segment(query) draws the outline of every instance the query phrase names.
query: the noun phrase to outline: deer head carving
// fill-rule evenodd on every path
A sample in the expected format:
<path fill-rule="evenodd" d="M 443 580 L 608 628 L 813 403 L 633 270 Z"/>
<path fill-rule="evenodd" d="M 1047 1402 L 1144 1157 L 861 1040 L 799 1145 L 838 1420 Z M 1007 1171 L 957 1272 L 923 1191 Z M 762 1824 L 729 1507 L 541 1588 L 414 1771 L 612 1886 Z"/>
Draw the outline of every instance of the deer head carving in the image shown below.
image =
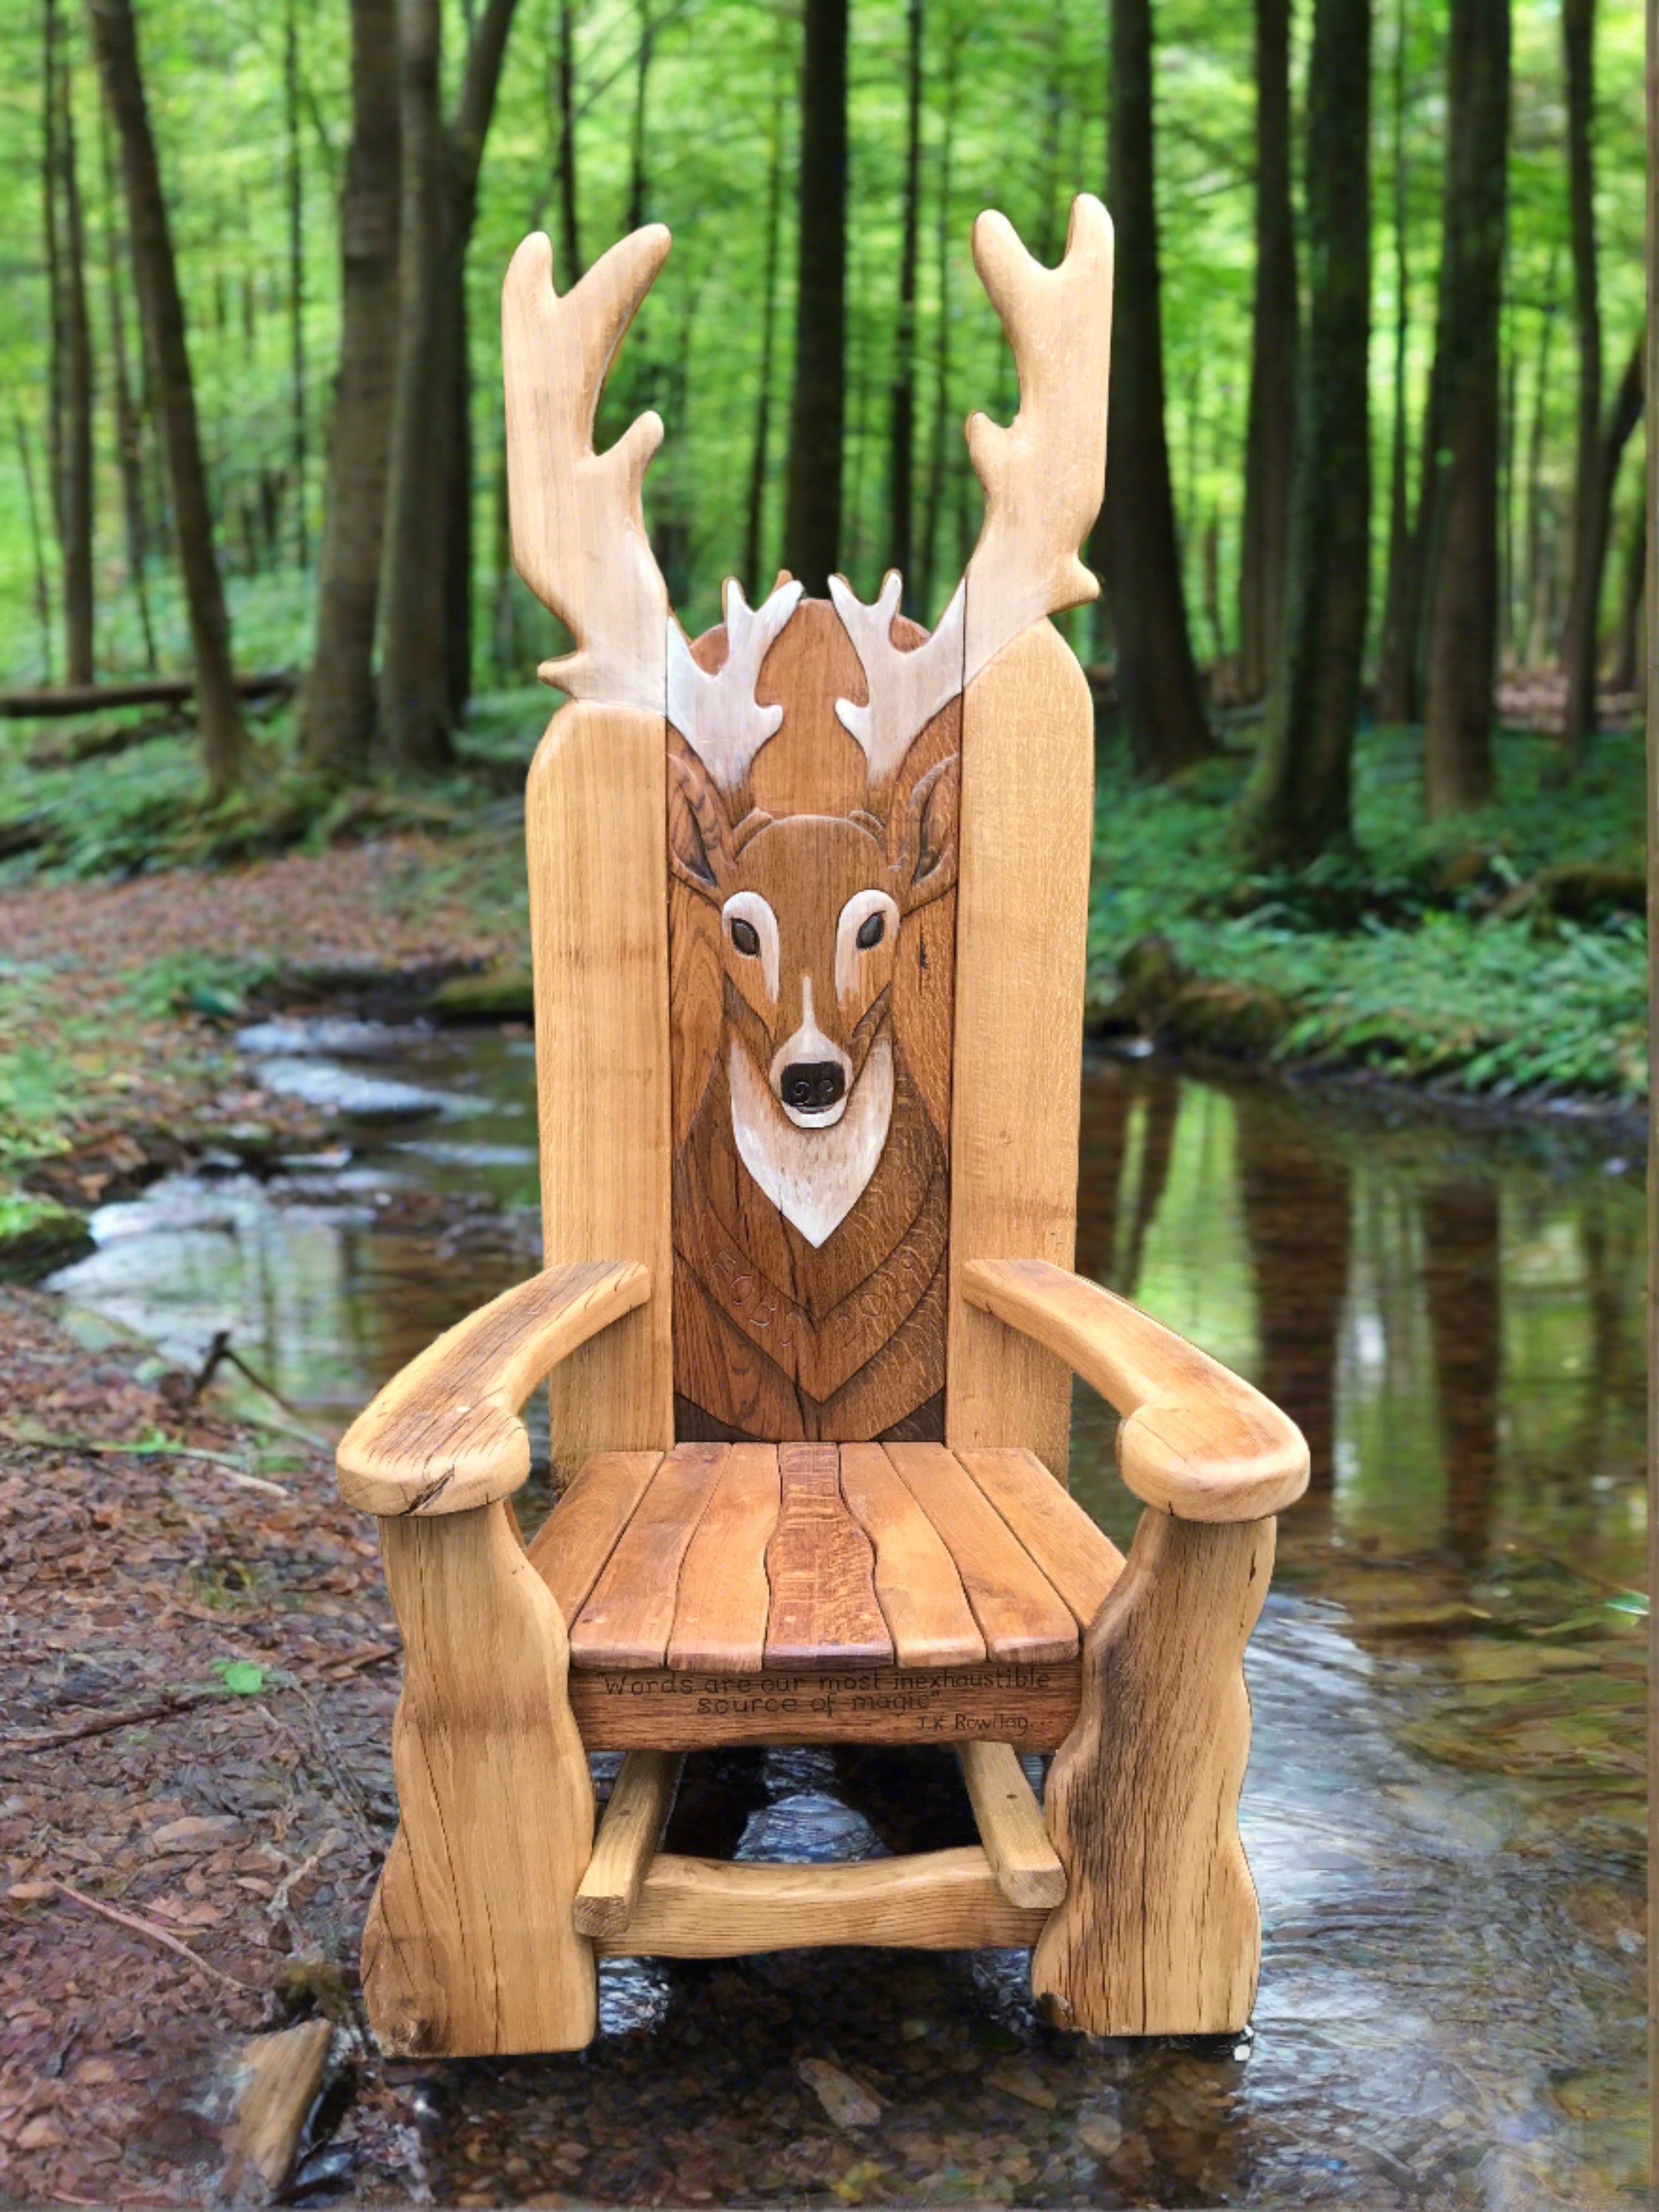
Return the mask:
<path fill-rule="evenodd" d="M 733 1133 L 750 1173 L 812 1245 L 830 1235 L 870 1181 L 886 1135 L 895 1081 L 888 1008 L 900 939 L 910 917 L 955 884 L 959 765 L 955 754 L 906 776 L 915 741 L 1003 647 L 1047 615 L 1095 597 L 1099 586 L 1076 556 L 1099 504 L 1104 474 L 1112 228 L 1098 201 L 1081 195 L 1073 205 L 1064 259 L 1051 271 L 1030 258 L 1002 216 L 981 214 L 973 230 L 974 262 L 1015 351 L 1021 406 L 1006 428 L 976 413 L 966 425 L 970 457 L 985 493 L 985 522 L 968 566 L 933 635 L 907 647 L 894 637 L 902 581 L 894 570 L 868 605 L 837 575 L 830 599 L 863 672 L 865 697 L 836 699 L 835 714 L 865 756 L 865 799 L 848 815 L 769 815 L 751 803 L 755 758 L 784 724 L 789 706 L 758 702 L 762 665 L 800 604 L 802 586 L 787 576 L 752 610 L 735 580 L 725 586 L 725 659 L 703 666 L 674 615 L 645 532 L 640 495 L 644 471 L 663 434 L 659 418 L 647 411 L 604 454 L 593 450 L 594 415 L 610 362 L 669 250 L 668 230 L 652 225 L 616 244 L 565 296 L 554 293 L 549 240 L 526 238 L 510 263 L 502 301 L 512 542 L 519 574 L 574 635 L 574 649 L 539 672 L 575 697 L 662 714 L 684 745 L 670 748 L 669 848 L 674 874 L 718 916 Z"/>

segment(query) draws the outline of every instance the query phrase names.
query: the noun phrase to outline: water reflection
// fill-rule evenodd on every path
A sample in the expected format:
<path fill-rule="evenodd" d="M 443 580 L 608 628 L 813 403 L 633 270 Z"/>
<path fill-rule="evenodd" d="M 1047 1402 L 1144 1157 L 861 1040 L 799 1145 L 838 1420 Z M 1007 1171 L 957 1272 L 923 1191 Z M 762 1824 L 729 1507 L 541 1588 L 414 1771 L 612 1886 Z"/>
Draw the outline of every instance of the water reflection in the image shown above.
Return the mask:
<path fill-rule="evenodd" d="M 725 1965 L 607 1963 L 601 2039 L 586 2059 L 508 2062 L 465 2069 L 439 2154 L 443 2201 L 913 2202 L 1588 2206 L 1627 2201 L 1642 2160 L 1643 1207 L 1639 1170 L 1611 1133 L 1546 1123 L 1480 1128 L 1349 1096 L 1195 1082 L 1155 1061 L 1098 1061 L 1085 1074 L 1079 1262 L 1256 1380 L 1301 1423 L 1313 1450 L 1310 1495 L 1282 1521 L 1277 1577 L 1248 1661 L 1255 1731 L 1243 1820 L 1265 1908 L 1266 1958 L 1251 2057 L 1048 2038 L 1030 2014 L 1022 1958 L 800 1953 Z M 249 1361 L 318 1422 L 337 1425 L 430 1336 L 534 1265 L 533 1076 L 527 1037 L 372 1033 L 310 1040 L 318 1064 L 374 1063 L 377 1079 L 473 1108 L 410 1124 L 342 1121 L 341 1152 L 257 1180 L 231 1161 L 100 1216 L 98 1252 L 58 1280 L 69 1296 L 137 1326 L 186 1363 L 226 1326 Z M 961 1840 L 967 1808 L 949 1760 L 824 1752 L 726 1754 L 690 1763 L 670 1841 L 714 1856 L 850 1857 Z M 1073 1429 L 1073 1488 L 1121 1541 L 1137 1516 L 1112 1467 L 1110 1416 L 1079 1392 Z M 803 2054 L 851 2069 L 884 2104 L 866 2140 L 830 2128 L 793 2069 Z M 307 1042 L 285 1027 L 264 1048 L 304 1059 Z"/>

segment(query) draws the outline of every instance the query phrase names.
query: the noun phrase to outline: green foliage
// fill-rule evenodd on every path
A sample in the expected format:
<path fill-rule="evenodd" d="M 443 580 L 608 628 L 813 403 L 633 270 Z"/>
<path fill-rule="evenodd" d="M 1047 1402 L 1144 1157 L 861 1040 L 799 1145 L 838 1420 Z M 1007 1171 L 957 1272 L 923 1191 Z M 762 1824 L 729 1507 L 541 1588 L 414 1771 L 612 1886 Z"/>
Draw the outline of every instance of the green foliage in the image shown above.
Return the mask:
<path fill-rule="evenodd" d="M 1170 786 L 1135 787 L 1109 753 L 1098 809 L 1090 951 L 1091 1001 L 1097 1017 L 1112 1009 L 1129 949 L 1154 936 L 1166 944 L 1180 976 L 1249 989 L 1275 1006 L 1276 1058 L 1364 1069 L 1492 1095 L 1571 1091 L 1632 1101 L 1645 1094 L 1646 935 L 1639 914 L 1612 908 L 1592 921 L 1565 919 L 1543 901 L 1524 905 L 1527 887 L 1571 861 L 1642 868 L 1642 754 L 1634 741 L 1610 734 L 1579 782 L 1559 787 L 1550 740 L 1510 732 L 1499 740 L 1499 799 L 1487 812 L 1432 828 L 1422 825 L 1416 783 L 1420 772 L 1411 732 L 1363 732 L 1356 761 L 1356 823 L 1361 850 L 1329 856 L 1300 876 L 1240 876 L 1231 808 L 1246 764 L 1229 754 Z"/>

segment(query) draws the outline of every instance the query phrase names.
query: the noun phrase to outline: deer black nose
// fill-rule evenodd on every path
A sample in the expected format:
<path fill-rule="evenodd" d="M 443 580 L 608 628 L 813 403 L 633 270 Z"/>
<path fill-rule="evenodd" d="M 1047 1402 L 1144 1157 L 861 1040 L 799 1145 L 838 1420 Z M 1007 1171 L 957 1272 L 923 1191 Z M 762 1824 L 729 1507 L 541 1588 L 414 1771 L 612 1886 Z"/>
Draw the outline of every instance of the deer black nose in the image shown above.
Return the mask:
<path fill-rule="evenodd" d="M 828 1110 L 840 1101 L 845 1090 L 845 1077 L 839 1064 L 833 1062 L 793 1063 L 784 1067 L 781 1080 L 781 1094 L 784 1103 L 799 1112 L 811 1113 Z"/>

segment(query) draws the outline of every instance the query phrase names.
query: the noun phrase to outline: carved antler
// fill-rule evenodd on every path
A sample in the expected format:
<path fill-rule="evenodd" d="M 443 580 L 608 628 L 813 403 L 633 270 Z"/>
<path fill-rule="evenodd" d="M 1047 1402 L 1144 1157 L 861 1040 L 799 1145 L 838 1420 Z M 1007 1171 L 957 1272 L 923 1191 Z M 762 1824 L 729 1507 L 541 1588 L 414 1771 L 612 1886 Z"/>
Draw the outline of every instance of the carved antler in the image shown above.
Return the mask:
<path fill-rule="evenodd" d="M 540 678 L 578 697 L 662 710 L 668 594 L 646 535 L 641 503 L 643 475 L 664 434 L 655 411 L 642 413 L 606 453 L 594 452 L 593 431 L 599 392 L 623 337 L 668 253 L 672 240 L 665 226 L 651 225 L 617 242 L 562 297 L 553 289 L 551 246 L 544 233 L 527 236 L 513 257 L 503 287 L 502 320 L 511 539 L 515 568 L 532 592 L 572 630 L 576 650 L 539 668 Z"/>
<path fill-rule="evenodd" d="M 757 610 L 750 610 L 738 580 L 728 577 L 722 589 L 727 647 L 726 659 L 713 675 L 697 666 L 678 620 L 668 632 L 667 712 L 669 721 L 684 738 L 724 792 L 732 793 L 746 783 L 756 754 L 779 728 L 784 716 L 781 705 L 760 706 L 755 699 L 758 677 L 768 651 L 795 609 L 805 586 L 786 576 Z"/>
<path fill-rule="evenodd" d="M 1099 507 L 1104 478 L 1113 256 L 1111 221 L 1098 199 L 1081 194 L 1073 203 L 1064 257 L 1057 269 L 1048 270 L 1026 252 L 1010 223 L 998 212 L 981 213 L 972 233 L 975 264 L 1013 349 L 1020 385 L 1020 409 L 1006 429 L 975 412 L 965 426 L 969 454 L 986 495 L 984 524 L 964 575 L 933 635 L 915 651 L 901 651 L 890 636 L 902 583 L 890 570 L 876 602 L 866 607 L 840 576 L 830 580 L 831 595 L 865 670 L 867 702 L 837 702 L 837 716 L 866 753 L 872 790 L 890 783 L 918 732 L 1006 645 L 1044 616 L 1096 598 L 1099 583 L 1077 556 Z"/>

